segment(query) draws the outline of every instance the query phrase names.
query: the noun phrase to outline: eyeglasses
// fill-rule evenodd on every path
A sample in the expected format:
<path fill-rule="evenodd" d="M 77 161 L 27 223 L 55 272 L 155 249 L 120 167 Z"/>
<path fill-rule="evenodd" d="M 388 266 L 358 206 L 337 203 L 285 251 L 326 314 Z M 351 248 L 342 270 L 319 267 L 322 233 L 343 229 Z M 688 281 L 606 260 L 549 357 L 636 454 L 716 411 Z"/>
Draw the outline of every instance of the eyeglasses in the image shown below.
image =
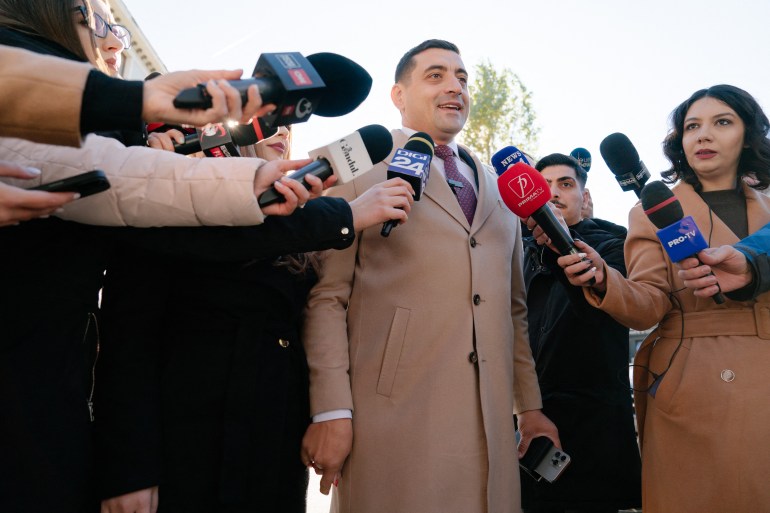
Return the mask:
<path fill-rule="evenodd" d="M 94 21 L 94 25 L 92 28 L 88 22 L 88 14 L 85 6 L 81 5 L 71 9 L 76 12 L 80 12 L 83 17 L 83 20 L 94 33 L 95 37 L 103 38 L 107 37 L 108 30 L 113 33 L 114 36 L 120 40 L 124 47 L 124 49 L 129 49 L 132 43 L 130 31 L 125 26 L 117 24 L 110 24 L 97 13 L 93 13 Z"/>

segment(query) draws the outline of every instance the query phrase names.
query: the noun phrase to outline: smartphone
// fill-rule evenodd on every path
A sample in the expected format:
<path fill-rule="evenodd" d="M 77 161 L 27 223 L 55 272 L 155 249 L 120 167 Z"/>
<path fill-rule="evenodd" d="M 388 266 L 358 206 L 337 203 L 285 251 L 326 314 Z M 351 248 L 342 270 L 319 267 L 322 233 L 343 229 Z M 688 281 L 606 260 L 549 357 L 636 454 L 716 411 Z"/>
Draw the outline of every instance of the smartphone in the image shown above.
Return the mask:
<path fill-rule="evenodd" d="M 110 188 L 110 184 L 102 170 L 95 170 L 77 175 L 31 188 L 28 190 L 38 190 L 48 192 L 75 192 L 80 193 L 81 198 L 104 191 Z"/>
<path fill-rule="evenodd" d="M 551 440 L 547 437 L 541 436 L 533 439 L 525 454 L 519 461 L 520 467 L 524 470 L 537 481 L 544 479 L 549 482 L 553 482 L 558 479 L 571 462 L 570 456 L 560 449 L 556 448 Z M 518 445 L 520 434 L 516 430 L 516 441 Z"/>

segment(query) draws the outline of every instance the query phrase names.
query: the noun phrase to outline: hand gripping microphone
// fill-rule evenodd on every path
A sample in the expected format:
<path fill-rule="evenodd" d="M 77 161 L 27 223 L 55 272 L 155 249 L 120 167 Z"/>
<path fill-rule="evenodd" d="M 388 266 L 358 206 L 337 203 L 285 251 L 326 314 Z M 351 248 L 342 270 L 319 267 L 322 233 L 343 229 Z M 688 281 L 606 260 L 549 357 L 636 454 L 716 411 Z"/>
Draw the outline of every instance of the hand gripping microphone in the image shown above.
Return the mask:
<path fill-rule="evenodd" d="M 202 128 L 194 129 L 193 133 L 186 133 L 184 142 L 180 144 L 174 142 L 174 152 L 185 155 L 203 151 L 209 157 L 234 157 L 241 156 L 237 146 L 248 146 L 270 137 L 278 132 L 278 128 L 266 127 L 261 119 L 255 118 L 251 123 L 230 125 L 218 123 L 208 125 Z"/>
<path fill-rule="evenodd" d="M 649 171 L 641 160 L 637 151 L 627 136 L 621 133 L 613 133 L 605 138 L 600 145 L 600 152 L 607 165 L 621 187 L 623 191 L 633 190 L 638 198 L 645 184 L 650 177 Z"/>
<path fill-rule="evenodd" d="M 592 162 L 590 152 L 584 148 L 579 147 L 574 149 L 570 152 L 570 156 L 576 159 L 581 167 L 587 172 L 590 170 Z"/>
<path fill-rule="evenodd" d="M 300 180 L 305 176 L 311 174 L 325 180 L 333 174 L 337 175 L 337 184 L 345 184 L 371 170 L 375 164 L 386 158 L 392 149 L 393 143 L 391 134 L 384 126 L 375 124 L 363 127 L 355 132 L 326 146 L 313 150 L 309 154 L 315 161 L 297 170 L 288 176 L 293 179 Z M 258 203 L 261 208 L 274 203 L 284 202 L 285 198 L 273 187 L 259 196 Z M 310 185 L 302 179 L 304 186 L 309 189 Z"/>
<path fill-rule="evenodd" d="M 261 54 L 253 73 L 253 78 L 229 82 L 240 92 L 243 103 L 247 101 L 247 90 L 251 85 L 256 84 L 264 104 L 273 103 L 278 108 L 264 119 L 268 126 L 282 126 L 307 121 L 312 113 L 327 117 L 337 117 L 351 112 L 365 100 L 371 88 L 372 79 L 366 70 L 350 59 L 333 53 L 320 53 L 311 55 L 306 58 L 296 52 Z M 197 86 L 181 91 L 174 100 L 174 107 L 189 109 L 209 109 L 212 104 L 204 83 Z"/>
<path fill-rule="evenodd" d="M 498 176 L 502 175 L 506 170 L 516 163 L 521 162 L 531 166 L 532 164 L 522 151 L 513 146 L 507 146 L 494 154 L 491 158 L 491 163 L 495 169 Z"/>
<path fill-rule="evenodd" d="M 418 202 L 429 178 L 430 166 L 434 153 L 434 142 L 428 133 L 418 132 L 410 137 L 403 148 L 397 150 L 387 170 L 387 179 L 396 178 L 401 178 L 410 183 L 415 192 L 413 199 Z M 389 220 L 384 223 L 380 233 L 384 237 L 388 237 L 392 229 L 399 224 L 399 220 Z"/>
<path fill-rule="evenodd" d="M 501 175 L 498 179 L 498 187 L 502 200 L 513 213 L 523 219 L 531 216 L 548 236 L 558 251 L 563 256 L 580 253 L 573 240 L 555 217 L 548 204 L 551 197 L 550 189 L 546 180 L 537 170 L 522 162 L 517 162 Z M 593 285 L 596 281 L 592 278 L 589 284 Z M 585 269 L 580 274 L 589 270 Z"/>
<path fill-rule="evenodd" d="M 641 202 L 645 213 L 653 224 L 658 228 L 657 235 L 672 262 L 678 262 L 689 257 L 697 257 L 697 253 L 707 248 L 708 244 L 700 232 L 692 216 L 685 216 L 680 202 L 668 187 L 660 181 L 652 181 L 641 190 Z M 720 290 L 713 297 L 716 304 L 723 304 L 725 300 Z"/>

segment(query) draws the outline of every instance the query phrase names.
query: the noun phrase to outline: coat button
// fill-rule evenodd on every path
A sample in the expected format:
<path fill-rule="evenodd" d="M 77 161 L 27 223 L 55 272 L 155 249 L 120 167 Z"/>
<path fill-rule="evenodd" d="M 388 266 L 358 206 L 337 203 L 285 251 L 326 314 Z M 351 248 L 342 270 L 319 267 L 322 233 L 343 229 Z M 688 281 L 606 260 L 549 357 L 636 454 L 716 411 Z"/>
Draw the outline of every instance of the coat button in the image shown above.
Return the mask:
<path fill-rule="evenodd" d="M 736 376 L 734 372 L 735 371 L 729 370 L 731 369 L 726 369 L 721 372 L 721 379 L 726 382 L 733 382 Z"/>
<path fill-rule="evenodd" d="M 479 305 L 481 301 L 480 295 L 476 294 L 473 297 L 473 301 L 474 305 Z"/>
<path fill-rule="evenodd" d="M 341 230 L 341 234 L 344 235 L 348 235 L 350 231 L 349 228 L 345 227 L 344 226 Z"/>
<path fill-rule="evenodd" d="M 469 354 L 468 358 L 471 363 L 476 364 L 478 361 L 478 357 L 476 352 L 474 351 Z"/>
<path fill-rule="evenodd" d="M 278 341 L 279 345 L 284 348 L 286 348 L 288 347 L 290 343 L 288 340 L 280 338 Z"/>
<path fill-rule="evenodd" d="M 475 248 L 477 244 L 476 238 L 472 237 L 470 239 L 470 244 L 472 248 Z"/>

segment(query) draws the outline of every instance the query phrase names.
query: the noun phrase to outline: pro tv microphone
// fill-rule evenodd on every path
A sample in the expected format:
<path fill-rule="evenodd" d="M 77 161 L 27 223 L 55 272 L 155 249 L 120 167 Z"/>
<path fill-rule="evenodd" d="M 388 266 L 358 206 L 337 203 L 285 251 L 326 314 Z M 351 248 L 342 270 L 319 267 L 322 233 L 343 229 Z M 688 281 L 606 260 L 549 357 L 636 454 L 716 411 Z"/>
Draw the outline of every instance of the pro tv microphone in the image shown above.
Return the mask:
<path fill-rule="evenodd" d="M 615 177 L 623 191 L 633 190 L 639 198 L 642 189 L 650 177 L 649 171 L 641 160 L 637 151 L 627 136 L 621 133 L 613 133 L 605 138 L 600 145 L 600 152 L 608 167 Z"/>
<path fill-rule="evenodd" d="M 410 183 L 415 192 L 413 196 L 415 201 L 419 201 L 429 178 L 430 166 L 434 153 L 434 142 L 428 133 L 418 132 L 410 137 L 403 148 L 398 148 L 387 170 L 387 179 L 396 178 L 401 178 Z M 392 229 L 399 224 L 399 220 L 389 220 L 384 223 L 380 233 L 384 237 L 388 237 Z"/>
<path fill-rule="evenodd" d="M 306 58 L 297 52 L 261 53 L 253 73 L 253 78 L 231 81 L 230 84 L 238 90 L 246 104 L 248 87 L 256 84 L 264 104 L 273 103 L 277 107 L 273 113 L 263 118 L 267 126 L 282 126 L 307 121 L 312 113 L 327 117 L 337 117 L 351 112 L 365 100 L 371 88 L 372 78 L 364 68 L 346 57 L 331 53 L 320 53 L 311 55 Z M 181 91 L 174 100 L 174 107 L 189 109 L 209 109 L 212 103 L 204 84 L 198 86 Z"/>
<path fill-rule="evenodd" d="M 532 217 L 548 236 L 558 251 L 563 256 L 580 253 L 573 240 L 555 217 L 548 204 L 551 198 L 551 193 L 547 181 L 537 170 L 522 162 L 517 162 L 506 171 L 498 177 L 498 187 L 502 200 L 513 213 L 521 218 Z M 589 284 L 593 285 L 596 281 L 592 278 Z M 580 274 L 589 270 L 585 269 Z"/>
<path fill-rule="evenodd" d="M 491 162 L 498 176 L 502 175 L 506 170 L 516 163 L 521 162 L 531 166 L 532 164 L 522 151 L 514 146 L 508 146 L 496 152 L 491 158 Z"/>
<path fill-rule="evenodd" d="M 697 257 L 697 253 L 708 248 L 708 244 L 700 232 L 692 216 L 685 216 L 680 202 L 669 188 L 663 183 L 659 181 L 652 181 L 643 188 L 641 194 L 641 202 L 645 213 L 653 224 L 658 228 L 657 235 L 672 262 L 678 262 L 689 257 Z M 723 304 L 725 300 L 721 291 L 712 296 L 717 304 Z"/>
<path fill-rule="evenodd" d="M 586 148 L 579 147 L 572 150 L 569 155 L 577 160 L 580 166 L 587 172 L 590 170 L 592 162 L 591 156 L 590 152 Z"/>
<path fill-rule="evenodd" d="M 392 137 L 389 131 L 381 125 L 374 124 L 363 127 L 351 134 L 335 141 L 328 145 L 314 150 L 309 153 L 310 157 L 317 160 L 297 170 L 288 176 L 293 179 L 302 181 L 307 189 L 311 187 L 304 179 L 305 176 L 311 174 L 325 180 L 333 174 L 337 176 L 337 185 L 347 183 L 371 170 L 375 164 L 386 158 L 392 149 L 393 145 Z M 273 186 L 258 197 L 258 206 L 263 207 L 276 203 L 284 202 L 285 199 Z"/>

